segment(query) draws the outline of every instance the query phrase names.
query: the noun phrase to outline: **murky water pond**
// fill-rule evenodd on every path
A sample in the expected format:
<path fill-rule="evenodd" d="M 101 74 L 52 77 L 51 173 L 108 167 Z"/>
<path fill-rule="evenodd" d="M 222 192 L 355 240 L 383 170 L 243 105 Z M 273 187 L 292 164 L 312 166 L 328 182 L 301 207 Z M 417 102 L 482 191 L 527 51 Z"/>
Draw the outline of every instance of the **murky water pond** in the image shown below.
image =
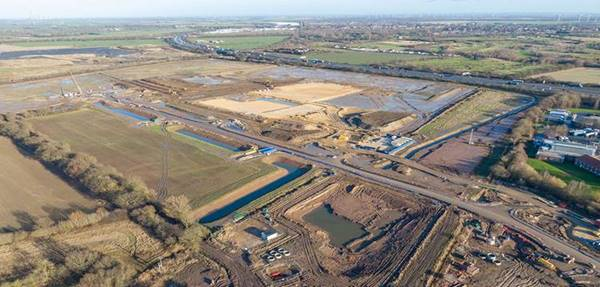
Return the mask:
<path fill-rule="evenodd" d="M 308 222 L 319 227 L 329 234 L 330 242 L 333 246 L 342 247 L 347 243 L 363 236 L 367 233 L 362 226 L 346 219 L 333 213 L 332 209 L 327 205 L 321 205 L 304 216 L 303 219 Z"/>

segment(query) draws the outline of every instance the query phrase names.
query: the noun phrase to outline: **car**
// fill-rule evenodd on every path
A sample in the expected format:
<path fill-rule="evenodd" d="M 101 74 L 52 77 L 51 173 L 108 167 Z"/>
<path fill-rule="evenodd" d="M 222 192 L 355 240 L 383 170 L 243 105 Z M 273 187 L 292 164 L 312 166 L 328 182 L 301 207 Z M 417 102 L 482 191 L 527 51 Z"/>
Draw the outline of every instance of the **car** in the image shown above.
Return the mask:
<path fill-rule="evenodd" d="M 284 248 L 280 247 L 278 249 L 277 247 L 277 252 L 284 255 L 285 256 L 289 256 L 292 254 L 289 251 Z"/>
<path fill-rule="evenodd" d="M 488 253 L 486 256 L 486 257 L 489 261 L 493 262 L 497 261 L 497 256 L 493 253 Z"/>

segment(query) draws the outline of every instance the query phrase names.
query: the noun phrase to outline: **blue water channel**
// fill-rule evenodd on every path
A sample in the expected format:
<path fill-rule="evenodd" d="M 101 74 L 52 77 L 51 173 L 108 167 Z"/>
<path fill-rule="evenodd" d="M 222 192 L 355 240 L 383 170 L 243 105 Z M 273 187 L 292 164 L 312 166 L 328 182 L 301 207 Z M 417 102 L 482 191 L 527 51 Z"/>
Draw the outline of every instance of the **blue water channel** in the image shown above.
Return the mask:
<path fill-rule="evenodd" d="M 210 138 L 199 135 L 190 131 L 183 129 L 181 129 L 176 131 L 178 132 L 176 133 L 186 136 L 190 137 L 203 142 L 223 148 L 233 152 L 239 152 L 240 150 L 239 148 Z"/>
<path fill-rule="evenodd" d="M 109 111 L 119 115 L 128 117 L 138 121 L 149 121 L 150 119 L 140 115 L 134 113 L 127 110 L 113 107 L 105 105 L 99 102 L 95 104 L 95 107 L 103 109 L 110 110 Z"/>
<path fill-rule="evenodd" d="M 210 223 L 221 219 L 227 216 L 246 205 L 259 198 L 275 190 L 305 174 L 309 169 L 304 167 L 300 167 L 286 163 L 281 162 L 277 162 L 273 165 L 286 169 L 288 174 L 248 194 L 225 206 L 210 213 L 199 220 L 200 223 Z"/>

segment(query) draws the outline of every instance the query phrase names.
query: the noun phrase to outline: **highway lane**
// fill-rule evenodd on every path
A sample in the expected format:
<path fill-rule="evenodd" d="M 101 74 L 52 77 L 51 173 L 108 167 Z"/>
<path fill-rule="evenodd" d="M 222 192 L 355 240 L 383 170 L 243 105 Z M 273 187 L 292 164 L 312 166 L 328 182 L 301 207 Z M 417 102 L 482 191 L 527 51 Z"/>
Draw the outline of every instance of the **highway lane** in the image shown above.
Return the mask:
<path fill-rule="evenodd" d="M 392 67 L 384 65 L 358 65 L 333 63 L 325 61 L 304 60 L 297 58 L 284 56 L 280 54 L 265 52 L 244 52 L 228 49 L 227 53 L 223 55 L 217 53 L 212 46 L 188 42 L 186 34 L 180 34 L 173 38 L 167 39 L 168 44 L 177 49 L 208 55 L 212 57 L 226 56 L 230 58 L 235 57 L 237 61 L 257 62 L 260 63 L 281 64 L 353 72 L 373 74 L 396 77 L 411 78 L 435 81 L 451 82 L 476 86 L 484 86 L 499 89 L 525 93 L 533 93 L 549 95 L 562 90 L 566 90 L 596 96 L 600 96 L 600 88 L 575 85 L 542 82 L 531 79 L 523 81 L 514 82 L 508 79 L 446 73 L 441 73 L 415 70 L 398 67 Z"/>
<path fill-rule="evenodd" d="M 533 227 L 511 217 L 509 213 L 510 208 L 503 206 L 492 207 L 479 205 L 473 202 L 469 202 L 410 184 L 376 174 L 372 172 L 348 166 L 335 159 L 316 156 L 299 149 L 291 147 L 275 140 L 253 135 L 248 135 L 242 132 L 215 126 L 204 120 L 200 120 L 195 117 L 188 117 L 182 112 L 174 110 L 170 111 L 158 110 L 156 108 L 146 112 L 157 113 L 169 120 L 175 120 L 191 126 L 230 137 L 244 142 L 253 143 L 260 146 L 272 146 L 283 152 L 329 168 L 334 168 L 384 186 L 400 189 L 431 198 L 457 207 L 496 222 L 501 223 L 518 230 L 522 231 L 539 240 L 551 249 L 574 256 L 580 262 L 598 264 L 599 259 L 586 254 L 569 244 L 538 228 Z"/>

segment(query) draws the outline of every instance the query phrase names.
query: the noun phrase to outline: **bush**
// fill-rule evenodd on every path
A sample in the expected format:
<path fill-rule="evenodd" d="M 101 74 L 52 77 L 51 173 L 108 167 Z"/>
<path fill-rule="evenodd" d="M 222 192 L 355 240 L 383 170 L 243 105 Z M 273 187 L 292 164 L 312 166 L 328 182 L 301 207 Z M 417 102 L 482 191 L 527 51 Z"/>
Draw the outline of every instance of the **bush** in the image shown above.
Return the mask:
<path fill-rule="evenodd" d="M 152 205 L 146 205 L 146 206 L 132 210 L 129 215 L 134 218 L 136 222 L 152 231 L 154 235 L 168 244 L 175 243 L 180 232 L 180 228 L 175 225 L 170 224 L 163 218 L 158 215 L 156 208 Z"/>
<path fill-rule="evenodd" d="M 184 195 L 170 195 L 162 204 L 162 209 L 165 214 L 170 217 L 179 221 L 187 228 L 192 222 L 192 218 L 191 220 L 189 216 L 191 209 L 189 203 L 189 199 Z"/>

